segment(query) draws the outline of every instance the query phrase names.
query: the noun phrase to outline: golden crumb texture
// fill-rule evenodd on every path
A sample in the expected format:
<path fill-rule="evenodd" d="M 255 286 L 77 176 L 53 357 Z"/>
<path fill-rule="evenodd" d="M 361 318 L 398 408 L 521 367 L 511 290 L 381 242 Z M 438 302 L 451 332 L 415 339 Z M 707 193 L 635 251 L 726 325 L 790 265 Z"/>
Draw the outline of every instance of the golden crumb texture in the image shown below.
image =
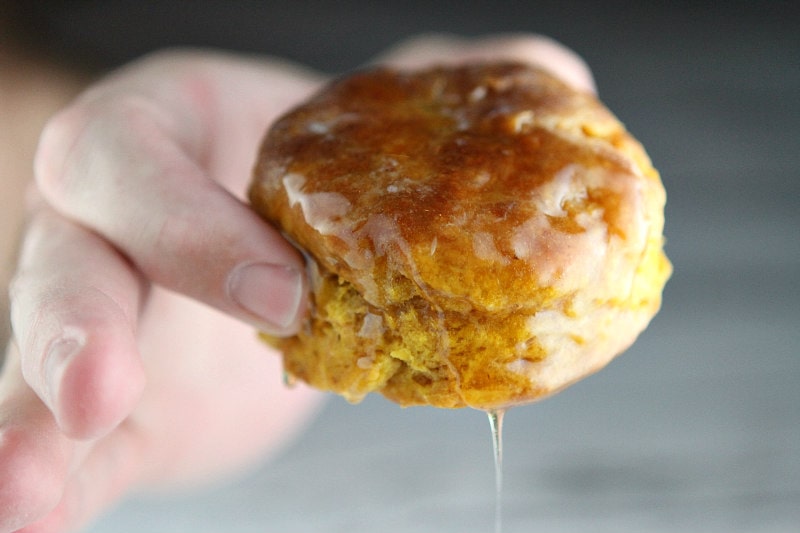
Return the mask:
<path fill-rule="evenodd" d="M 658 311 L 671 266 L 663 251 L 664 188 L 644 149 L 593 95 L 577 91 L 546 72 L 524 64 L 500 62 L 400 71 L 380 67 L 341 77 L 276 122 L 267 133 L 258 156 L 249 195 L 254 209 L 301 248 L 308 260 L 312 309 L 300 333 L 288 338 L 263 337 L 283 353 L 285 372 L 320 389 L 334 391 L 355 402 L 375 391 L 400 404 L 497 409 L 528 403 L 549 395 L 598 370 L 630 345 Z"/>

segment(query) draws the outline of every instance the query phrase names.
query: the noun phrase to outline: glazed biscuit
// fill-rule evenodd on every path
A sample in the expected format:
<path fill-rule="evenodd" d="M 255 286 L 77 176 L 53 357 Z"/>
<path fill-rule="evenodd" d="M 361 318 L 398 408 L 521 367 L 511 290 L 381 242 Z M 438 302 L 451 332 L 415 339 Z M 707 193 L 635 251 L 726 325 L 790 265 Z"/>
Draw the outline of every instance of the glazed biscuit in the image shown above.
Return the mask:
<path fill-rule="evenodd" d="M 634 341 L 658 310 L 671 266 L 663 251 L 664 187 L 643 148 L 593 95 L 577 91 L 546 72 L 524 64 L 499 62 L 445 67 L 409 72 L 377 67 L 336 80 L 271 126 L 260 150 L 249 195 L 254 209 L 295 243 L 308 258 L 312 307 L 302 332 L 288 338 L 263 337 L 283 352 L 285 372 L 318 388 L 333 391 L 354 402 L 375 391 L 400 404 L 497 409 L 531 402 L 553 393 L 603 367 Z"/>

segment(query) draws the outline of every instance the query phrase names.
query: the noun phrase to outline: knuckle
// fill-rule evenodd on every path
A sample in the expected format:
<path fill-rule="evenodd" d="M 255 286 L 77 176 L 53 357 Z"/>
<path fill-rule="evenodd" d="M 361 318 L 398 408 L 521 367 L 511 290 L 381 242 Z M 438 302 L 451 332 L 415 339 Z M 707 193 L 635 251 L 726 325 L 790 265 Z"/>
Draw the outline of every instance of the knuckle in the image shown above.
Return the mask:
<path fill-rule="evenodd" d="M 64 181 L 68 174 L 65 170 L 70 154 L 85 130 L 90 120 L 85 110 L 79 106 L 74 106 L 61 111 L 52 117 L 45 126 L 42 132 L 34 161 L 34 166 L 37 185 L 43 193 L 51 193 L 64 188 Z"/>
<path fill-rule="evenodd" d="M 19 300 L 26 292 L 26 288 L 28 284 L 28 276 L 22 271 L 17 271 L 9 281 L 7 288 L 7 292 L 9 304 L 13 306 L 14 302 Z"/>
<path fill-rule="evenodd" d="M 34 160 L 36 182 L 43 195 L 57 206 L 71 205 L 70 201 L 82 198 L 92 198 L 92 187 L 104 182 L 122 181 L 127 164 L 136 153 L 148 152 L 147 146 L 152 146 L 152 139 L 158 136 L 163 118 L 158 114 L 157 107 L 146 97 L 133 93 L 124 93 L 97 97 L 87 102 L 75 104 L 52 117 L 43 130 Z"/>
<path fill-rule="evenodd" d="M 38 292 L 33 274 L 26 270 L 21 270 L 16 272 L 8 284 L 9 308 L 10 320 L 12 328 L 17 335 L 21 332 L 30 329 L 24 326 L 30 321 L 32 299 L 35 298 L 34 292 Z"/>
<path fill-rule="evenodd" d="M 88 286 L 80 288 L 63 286 L 58 284 L 42 286 L 36 281 L 31 292 L 24 295 L 24 302 L 15 301 L 11 302 L 11 322 L 16 342 L 20 352 L 22 372 L 28 382 L 37 388 L 41 385 L 40 380 L 46 373 L 42 365 L 46 364 L 49 352 L 55 342 L 65 339 L 73 339 L 84 345 L 90 337 L 96 342 L 115 330 L 119 324 L 129 324 L 128 315 L 111 296 L 97 288 Z"/>
<path fill-rule="evenodd" d="M 10 320 L 13 333 L 21 349 L 23 354 L 38 352 L 38 348 L 42 348 L 47 339 L 58 326 L 58 316 L 64 306 L 60 287 L 54 286 L 42 286 L 36 274 L 27 271 L 17 272 L 9 285 L 9 296 Z"/>

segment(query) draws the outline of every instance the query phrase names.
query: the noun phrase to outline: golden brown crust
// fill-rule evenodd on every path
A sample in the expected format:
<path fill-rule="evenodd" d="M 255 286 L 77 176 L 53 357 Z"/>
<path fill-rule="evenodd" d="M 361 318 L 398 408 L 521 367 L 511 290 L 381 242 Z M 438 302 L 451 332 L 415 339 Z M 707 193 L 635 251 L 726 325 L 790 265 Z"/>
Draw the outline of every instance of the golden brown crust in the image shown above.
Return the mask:
<path fill-rule="evenodd" d="M 274 340 L 284 352 L 287 370 L 316 386 L 337 391 L 355 401 L 373 389 L 402 404 L 490 408 L 528 402 L 550 393 L 604 365 L 633 341 L 659 307 L 661 290 L 671 270 L 662 250 L 664 191 L 642 148 L 592 95 L 578 92 L 544 72 L 515 62 L 437 68 L 411 73 L 380 69 L 362 72 L 337 81 L 275 124 L 263 144 L 250 194 L 255 210 L 278 226 L 309 255 L 314 275 L 314 309 L 306 330 L 292 339 Z"/>

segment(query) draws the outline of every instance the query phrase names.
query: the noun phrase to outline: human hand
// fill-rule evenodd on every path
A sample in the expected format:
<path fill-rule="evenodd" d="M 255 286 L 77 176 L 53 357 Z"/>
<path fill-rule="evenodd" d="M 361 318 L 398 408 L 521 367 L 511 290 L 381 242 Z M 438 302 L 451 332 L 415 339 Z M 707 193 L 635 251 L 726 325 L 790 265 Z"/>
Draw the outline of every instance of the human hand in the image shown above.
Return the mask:
<path fill-rule="evenodd" d="M 61 531 L 82 523 L 132 486 L 194 482 L 249 463 L 284 441 L 312 410 L 318 395 L 302 388 L 288 392 L 280 384 L 280 361 L 255 339 L 254 326 L 280 333 L 293 332 L 304 307 L 302 262 L 296 251 L 229 191 L 244 192 L 259 138 L 275 116 L 316 87 L 320 77 L 276 62 L 248 60 L 215 54 L 169 53 L 147 58 L 98 83 L 53 120 L 44 132 L 36 162 L 37 188 L 31 195 L 28 229 L 11 298 L 15 345 L 10 348 L 0 388 L 0 531 L 8 531 L 43 518 L 32 530 Z"/>
<path fill-rule="evenodd" d="M 0 384 L 0 531 L 63 531 L 77 528 L 131 489 L 201 482 L 245 466 L 286 441 L 313 411 L 319 395 L 303 387 L 288 391 L 279 385 L 280 361 L 255 339 L 253 326 L 279 334 L 291 334 L 300 325 L 306 304 L 302 260 L 294 249 L 241 202 L 260 137 L 273 118 L 316 88 L 322 77 L 286 64 L 214 54 L 175 52 L 152 56 L 123 69 L 88 90 L 45 129 L 36 162 L 37 184 L 30 197 L 29 224 L 11 300 L 14 336 Z M 415 39 L 378 59 L 408 68 L 434 62 L 508 57 L 543 65 L 581 88 L 592 90 L 591 76 L 578 58 L 549 41 L 515 36 L 470 42 L 439 38 Z"/>

